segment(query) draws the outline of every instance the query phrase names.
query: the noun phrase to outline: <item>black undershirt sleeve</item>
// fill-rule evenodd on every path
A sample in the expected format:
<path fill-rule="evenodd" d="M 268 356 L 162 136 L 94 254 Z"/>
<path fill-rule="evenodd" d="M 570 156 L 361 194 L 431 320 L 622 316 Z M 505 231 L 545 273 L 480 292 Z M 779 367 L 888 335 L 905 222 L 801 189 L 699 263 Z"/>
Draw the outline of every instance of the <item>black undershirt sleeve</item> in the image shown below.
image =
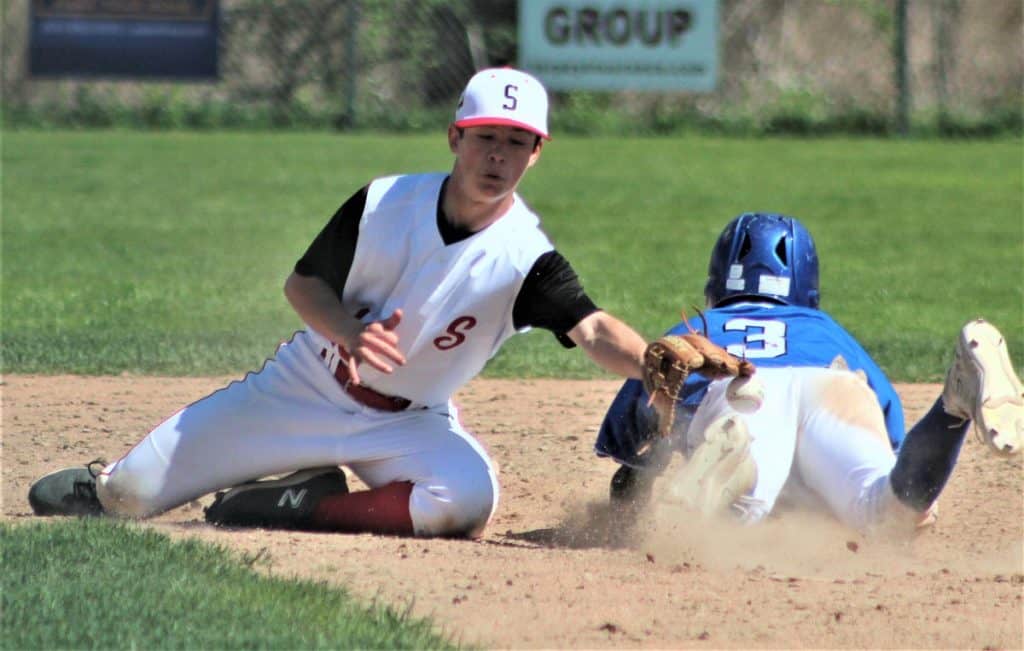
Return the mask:
<path fill-rule="evenodd" d="M 513 307 L 513 325 L 518 329 L 529 326 L 550 330 L 564 347 L 571 348 L 576 345 L 567 335 L 580 321 L 599 309 L 585 293 L 577 275 L 569 263 L 561 254 L 553 250 L 542 255 L 537 259 L 524 281 Z"/>
<path fill-rule="evenodd" d="M 369 186 L 365 186 L 349 198 L 338 210 L 314 240 L 305 253 L 295 265 L 294 270 L 299 275 L 320 277 L 341 297 L 354 257 L 360 221 L 365 205 Z"/>

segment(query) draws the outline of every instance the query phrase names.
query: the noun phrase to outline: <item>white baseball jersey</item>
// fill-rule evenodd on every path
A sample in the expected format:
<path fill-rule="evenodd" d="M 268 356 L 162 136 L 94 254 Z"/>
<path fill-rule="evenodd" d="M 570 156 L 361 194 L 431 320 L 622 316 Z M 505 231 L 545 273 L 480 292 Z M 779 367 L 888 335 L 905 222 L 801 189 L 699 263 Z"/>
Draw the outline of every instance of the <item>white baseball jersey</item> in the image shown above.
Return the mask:
<path fill-rule="evenodd" d="M 400 307 L 404 315 L 396 330 L 400 349 L 408 361 L 388 375 L 370 367 L 360 367 L 361 383 L 381 393 L 403 397 L 421 405 L 443 404 L 455 391 L 479 373 L 505 340 L 516 333 L 512 316 L 513 305 L 522 283 L 539 256 L 554 248 L 540 228 L 540 220 L 517 195 L 511 209 L 495 223 L 465 239 L 446 246 L 437 230 L 436 219 L 439 196 L 445 173 L 387 177 L 370 183 L 354 256 L 341 300 L 349 312 L 368 322 L 384 319 Z M 330 340 L 316 334 L 332 372 L 339 362 Z"/>

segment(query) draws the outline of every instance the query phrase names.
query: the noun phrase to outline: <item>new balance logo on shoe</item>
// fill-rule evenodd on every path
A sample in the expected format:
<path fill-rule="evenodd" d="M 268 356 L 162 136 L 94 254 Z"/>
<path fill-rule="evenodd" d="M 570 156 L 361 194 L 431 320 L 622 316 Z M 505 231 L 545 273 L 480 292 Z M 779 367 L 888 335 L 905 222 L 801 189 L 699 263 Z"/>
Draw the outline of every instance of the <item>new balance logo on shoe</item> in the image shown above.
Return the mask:
<path fill-rule="evenodd" d="M 205 509 L 205 519 L 212 524 L 231 526 L 261 526 L 273 528 L 302 529 L 314 529 L 313 512 L 319 501 L 325 497 L 348 493 L 347 484 L 344 473 L 340 468 L 333 466 L 299 470 L 281 479 L 247 482 L 229 490 L 217 493 L 213 503 Z"/>
<path fill-rule="evenodd" d="M 277 504 L 278 508 L 284 508 L 287 503 L 293 509 L 298 509 L 307 493 L 307 489 L 304 488 L 296 492 L 292 489 L 286 489 L 282 494 Z"/>

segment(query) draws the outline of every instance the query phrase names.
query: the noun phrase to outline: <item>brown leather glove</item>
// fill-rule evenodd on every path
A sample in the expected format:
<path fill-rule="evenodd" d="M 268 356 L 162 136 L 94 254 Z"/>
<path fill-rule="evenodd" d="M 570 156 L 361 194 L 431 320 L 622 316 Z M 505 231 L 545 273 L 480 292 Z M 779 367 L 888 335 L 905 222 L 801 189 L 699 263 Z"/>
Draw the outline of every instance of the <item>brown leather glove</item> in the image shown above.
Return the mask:
<path fill-rule="evenodd" d="M 658 414 L 659 425 L 658 432 L 663 437 L 670 433 L 674 420 L 676 403 L 687 377 L 695 371 L 712 380 L 726 377 L 747 376 L 754 375 L 755 367 L 751 362 L 736 357 L 704 336 L 697 334 L 666 335 L 650 343 L 645 350 L 644 359 L 643 385 L 649 396 L 649 403 Z"/>

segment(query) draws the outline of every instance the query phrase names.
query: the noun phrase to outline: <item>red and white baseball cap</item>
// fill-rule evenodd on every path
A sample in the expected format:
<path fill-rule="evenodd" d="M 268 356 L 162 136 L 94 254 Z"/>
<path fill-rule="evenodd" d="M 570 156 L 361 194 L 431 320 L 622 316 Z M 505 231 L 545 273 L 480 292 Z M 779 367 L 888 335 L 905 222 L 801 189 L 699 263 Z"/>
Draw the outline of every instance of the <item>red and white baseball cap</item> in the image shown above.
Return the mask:
<path fill-rule="evenodd" d="M 456 111 L 454 125 L 460 127 L 495 125 L 514 126 L 531 132 L 549 140 L 547 121 L 548 113 L 548 97 L 545 89 L 539 80 L 525 72 L 511 68 L 490 68 L 478 72 L 471 78 L 462 94 Z"/>

